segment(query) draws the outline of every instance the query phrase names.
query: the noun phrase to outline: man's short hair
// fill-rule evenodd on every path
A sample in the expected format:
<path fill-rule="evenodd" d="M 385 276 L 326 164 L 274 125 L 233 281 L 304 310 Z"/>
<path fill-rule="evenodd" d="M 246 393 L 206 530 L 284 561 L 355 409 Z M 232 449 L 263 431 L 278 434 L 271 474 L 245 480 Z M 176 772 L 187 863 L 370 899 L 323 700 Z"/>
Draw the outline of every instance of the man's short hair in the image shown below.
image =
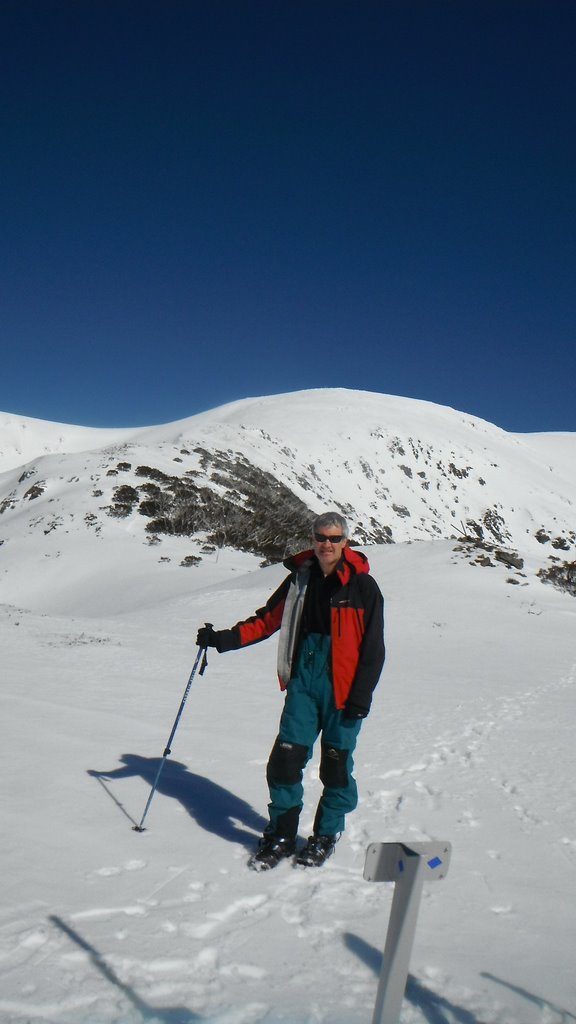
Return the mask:
<path fill-rule="evenodd" d="M 318 516 L 314 521 L 312 525 L 312 535 L 323 530 L 328 527 L 336 527 L 344 537 L 348 538 L 349 532 L 347 521 L 341 514 L 333 511 L 329 511 Z"/>

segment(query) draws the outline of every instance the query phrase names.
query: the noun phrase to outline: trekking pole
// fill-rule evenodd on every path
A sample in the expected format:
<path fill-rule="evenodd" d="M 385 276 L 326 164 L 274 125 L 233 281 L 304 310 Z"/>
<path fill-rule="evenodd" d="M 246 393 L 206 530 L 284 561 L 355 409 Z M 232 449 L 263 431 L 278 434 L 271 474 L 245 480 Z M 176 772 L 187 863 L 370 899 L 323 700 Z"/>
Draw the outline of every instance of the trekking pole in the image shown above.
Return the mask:
<path fill-rule="evenodd" d="M 171 752 L 171 745 L 179 723 L 191 686 L 201 659 L 202 663 L 200 667 L 200 675 L 203 675 L 208 663 L 207 660 L 207 647 L 199 647 L 196 658 L 189 677 L 172 729 L 152 786 L 144 811 L 140 824 L 133 826 L 133 830 L 139 832 L 144 832 L 144 822 L 159 781 L 161 773 L 167 758 Z M 212 623 L 205 623 L 205 627 L 212 628 Z"/>

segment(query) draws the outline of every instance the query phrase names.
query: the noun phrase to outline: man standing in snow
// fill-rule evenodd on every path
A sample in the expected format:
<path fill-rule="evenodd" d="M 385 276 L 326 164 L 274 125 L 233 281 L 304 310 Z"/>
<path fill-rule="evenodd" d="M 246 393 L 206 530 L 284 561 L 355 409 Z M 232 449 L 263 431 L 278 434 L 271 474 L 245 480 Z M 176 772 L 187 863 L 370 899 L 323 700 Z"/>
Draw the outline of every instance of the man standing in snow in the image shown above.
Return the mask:
<path fill-rule="evenodd" d="M 286 696 L 277 737 L 268 760 L 267 779 L 270 794 L 269 823 L 249 864 L 257 870 L 271 868 L 295 853 L 299 818 L 303 803 L 303 769 L 311 756 L 315 741 L 321 733 L 320 778 L 324 788 L 316 812 L 312 835 L 296 857 L 297 864 L 319 866 L 331 855 L 344 825 L 345 815 L 356 807 L 358 798 L 352 756 L 363 719 L 368 715 L 374 690 L 384 664 L 383 597 L 375 580 L 370 576 L 367 557 L 348 546 L 348 522 L 337 512 L 328 512 L 315 519 L 312 528 L 313 547 L 290 558 L 284 563 L 291 572 L 261 610 L 229 629 L 217 631 L 208 625 L 199 629 L 196 643 L 201 647 L 214 647 L 219 653 L 236 650 L 264 640 L 279 630 L 278 677 Z"/>

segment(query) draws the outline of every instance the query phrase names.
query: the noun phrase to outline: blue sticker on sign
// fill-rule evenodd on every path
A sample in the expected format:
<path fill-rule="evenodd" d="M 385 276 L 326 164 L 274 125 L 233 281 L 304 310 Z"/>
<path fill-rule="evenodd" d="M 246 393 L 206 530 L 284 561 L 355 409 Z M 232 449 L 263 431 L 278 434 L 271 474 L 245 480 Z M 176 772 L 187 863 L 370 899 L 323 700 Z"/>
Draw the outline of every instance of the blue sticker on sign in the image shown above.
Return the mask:
<path fill-rule="evenodd" d="M 428 861 L 428 866 L 432 869 L 434 869 L 442 865 L 442 861 L 439 857 L 435 857 Z"/>

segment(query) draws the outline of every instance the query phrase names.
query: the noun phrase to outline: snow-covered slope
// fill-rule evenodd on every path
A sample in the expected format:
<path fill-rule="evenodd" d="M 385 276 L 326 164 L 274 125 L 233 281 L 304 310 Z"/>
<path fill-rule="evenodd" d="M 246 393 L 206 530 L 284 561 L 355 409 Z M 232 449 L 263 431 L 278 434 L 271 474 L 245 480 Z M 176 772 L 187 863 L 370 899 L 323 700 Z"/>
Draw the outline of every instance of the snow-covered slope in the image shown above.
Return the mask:
<path fill-rule="evenodd" d="M 125 432 L 102 432 L 0 417 L 0 612 L 3 836 L 0 852 L 0 1019 L 3 1024 L 187 1024 L 362 1024 L 371 1018 L 393 890 L 363 881 L 365 850 L 369 842 L 436 838 L 453 844 L 448 878 L 425 889 L 401 1024 L 568 1024 L 575 1019 L 573 879 L 576 865 L 576 822 L 573 738 L 576 685 L 576 600 L 536 578 L 541 566 L 574 559 L 573 435 L 515 437 L 464 414 L 417 401 L 347 391 L 318 391 L 239 402 L 174 424 Z M 335 505 L 349 512 L 356 538 L 398 541 L 365 548 L 386 598 L 387 664 L 355 758 L 361 799 L 333 858 L 319 872 L 283 865 L 268 875 L 253 875 L 245 865 L 266 816 L 265 765 L 282 704 L 274 673 L 276 640 L 228 656 L 211 655 L 206 675 L 196 678 L 142 836 L 131 829 L 139 821 L 193 662 L 195 629 L 206 619 L 223 628 L 259 607 L 284 575 L 280 564 L 260 568 L 259 545 L 288 543 L 309 513 Z M 319 787 L 317 757 L 307 772 L 302 835 L 310 829 Z M 186 505 L 203 514 L 202 529 L 170 533 Z M 251 550 L 238 550 L 234 509 L 246 531 L 257 521 Z M 166 516 L 167 530 L 149 532 L 151 500 Z M 284 516 L 295 529 L 276 537 Z"/>
<path fill-rule="evenodd" d="M 576 482 L 570 468 L 575 435 L 554 436 L 513 436 L 482 420 L 431 403 L 335 388 L 240 401 L 175 423 L 126 431 L 97 431 L 8 417 L 0 418 L 0 454 L 5 470 L 0 476 L 0 562 L 7 599 L 41 610 L 44 604 L 67 611 L 81 606 L 88 570 L 109 608 L 110 576 L 118 572 L 139 587 L 141 564 L 146 564 L 153 593 L 198 587 L 215 564 L 226 567 L 227 549 L 244 549 L 244 567 L 279 558 L 298 543 L 312 513 L 336 506 L 351 518 L 354 537 L 360 543 L 396 542 L 467 536 L 488 546 L 499 545 L 543 566 L 555 558 L 574 559 Z M 58 583 L 66 575 L 66 592 Z M 71 572 L 61 572 L 69 560 Z"/>
<path fill-rule="evenodd" d="M 83 592 L 65 546 L 72 535 L 62 531 L 59 594 L 83 595 L 83 609 L 58 616 L 46 601 L 39 612 L 0 604 L 2 753 L 0 872 L 4 881 L 0 918 L 0 1018 L 3 1024 L 309 1024 L 364 1024 L 371 1019 L 393 887 L 362 880 L 365 851 L 369 842 L 441 839 L 454 845 L 449 875 L 425 888 L 400 1024 L 571 1024 L 576 1000 L 573 966 L 576 829 L 573 727 L 576 689 L 576 600 L 529 577 L 508 587 L 506 566 L 478 569 L 455 555 L 452 541 L 365 548 L 386 598 L 388 659 L 370 716 L 363 727 L 355 760 L 361 800 L 332 859 L 320 870 L 295 869 L 287 862 L 265 876 L 248 871 L 245 863 L 266 816 L 265 764 L 276 730 L 282 700 L 275 676 L 275 640 L 230 655 L 211 654 L 206 675 L 196 678 L 142 835 L 135 833 L 193 661 L 195 628 L 206 618 L 224 627 L 262 604 L 284 573 L 279 565 L 244 573 L 246 556 L 223 550 L 218 560 L 162 578 L 143 544 L 118 543 L 105 591 L 98 552 L 89 531 L 77 533 L 74 550 L 82 564 Z M 302 836 L 309 831 L 319 790 L 317 756 L 307 772 Z"/>
<path fill-rule="evenodd" d="M 0 472 L 17 468 L 45 454 L 60 453 L 72 453 L 99 448 L 108 444 L 121 443 L 133 435 L 133 430 L 98 429 L 57 423 L 0 412 Z"/>

